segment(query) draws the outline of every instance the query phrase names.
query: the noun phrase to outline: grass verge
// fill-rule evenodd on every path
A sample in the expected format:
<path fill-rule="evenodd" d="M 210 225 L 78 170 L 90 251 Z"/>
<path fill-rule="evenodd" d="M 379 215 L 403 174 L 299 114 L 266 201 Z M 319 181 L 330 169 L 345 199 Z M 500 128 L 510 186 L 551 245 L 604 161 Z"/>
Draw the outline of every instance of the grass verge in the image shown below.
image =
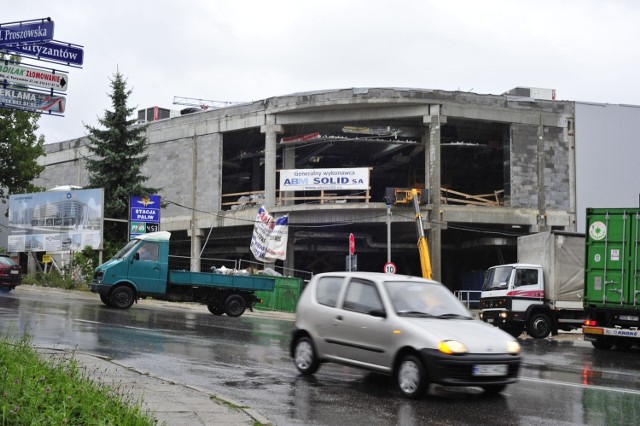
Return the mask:
<path fill-rule="evenodd" d="M 141 411 L 141 402 L 131 400 L 115 389 L 96 383 L 80 370 L 74 359 L 54 361 L 46 360 L 31 347 L 31 340 L 29 336 L 15 336 L 13 332 L 8 332 L 0 336 L 0 425 L 152 425 L 158 422 Z"/>

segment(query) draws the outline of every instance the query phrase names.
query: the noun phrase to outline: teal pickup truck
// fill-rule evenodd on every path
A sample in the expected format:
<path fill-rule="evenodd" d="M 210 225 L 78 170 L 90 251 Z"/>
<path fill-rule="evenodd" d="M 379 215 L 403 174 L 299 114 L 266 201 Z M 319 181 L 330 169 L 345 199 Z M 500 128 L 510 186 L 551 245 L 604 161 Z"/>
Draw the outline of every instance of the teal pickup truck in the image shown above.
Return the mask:
<path fill-rule="evenodd" d="M 139 298 L 150 297 L 157 299 L 173 301 L 196 302 L 206 304 L 210 312 L 215 315 L 226 314 L 234 318 L 242 315 L 247 308 L 251 309 L 260 300 L 255 296 L 255 291 L 274 291 L 276 277 L 253 275 L 229 275 L 181 270 L 171 270 L 169 266 L 169 248 L 170 232 L 161 231 L 141 235 L 133 239 L 111 259 L 96 268 L 90 286 L 91 291 L 99 294 L 102 302 L 108 306 L 127 310 Z"/>

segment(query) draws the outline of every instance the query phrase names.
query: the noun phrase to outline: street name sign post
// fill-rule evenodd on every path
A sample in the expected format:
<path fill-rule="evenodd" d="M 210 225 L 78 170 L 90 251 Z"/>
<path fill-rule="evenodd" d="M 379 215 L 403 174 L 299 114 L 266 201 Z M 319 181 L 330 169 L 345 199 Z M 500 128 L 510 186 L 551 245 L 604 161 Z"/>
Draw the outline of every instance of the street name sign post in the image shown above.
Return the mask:
<path fill-rule="evenodd" d="M 44 43 L 53 40 L 54 30 L 54 22 L 48 18 L 43 19 L 2 23 L 0 25 L 0 47 L 21 46 Z"/>
<path fill-rule="evenodd" d="M 62 64 L 74 67 L 81 67 L 83 63 L 83 47 L 75 44 L 53 40 L 51 41 L 37 45 L 13 46 L 0 46 L 4 50 L 12 52 L 28 57 L 40 60 Z"/>

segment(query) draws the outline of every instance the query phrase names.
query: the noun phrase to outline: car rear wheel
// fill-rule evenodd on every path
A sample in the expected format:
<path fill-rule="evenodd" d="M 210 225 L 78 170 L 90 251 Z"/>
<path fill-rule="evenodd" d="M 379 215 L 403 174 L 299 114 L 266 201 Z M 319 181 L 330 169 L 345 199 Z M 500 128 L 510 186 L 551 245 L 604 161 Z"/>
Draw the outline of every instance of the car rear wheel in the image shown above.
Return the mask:
<path fill-rule="evenodd" d="M 305 336 L 298 339 L 296 342 L 294 350 L 294 362 L 298 370 L 305 375 L 310 375 L 315 373 L 318 369 L 320 364 L 313 344 L 310 338 Z"/>
<path fill-rule="evenodd" d="M 425 369 L 421 361 L 415 355 L 409 355 L 404 357 L 397 368 L 396 377 L 398 387 L 403 396 L 413 399 L 419 398 L 421 396 L 428 390 L 428 384 Z"/>
<path fill-rule="evenodd" d="M 246 301 L 241 295 L 237 294 L 233 294 L 226 298 L 225 305 L 225 313 L 230 317 L 237 317 L 241 316 L 244 312 L 246 308 Z"/>

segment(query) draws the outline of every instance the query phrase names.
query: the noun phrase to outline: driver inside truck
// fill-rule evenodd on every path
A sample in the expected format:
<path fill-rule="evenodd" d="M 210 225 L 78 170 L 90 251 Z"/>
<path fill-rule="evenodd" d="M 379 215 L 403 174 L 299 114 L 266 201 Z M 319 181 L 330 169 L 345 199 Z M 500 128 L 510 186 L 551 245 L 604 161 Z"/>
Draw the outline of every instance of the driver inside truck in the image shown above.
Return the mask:
<path fill-rule="evenodd" d="M 144 260 L 157 261 L 158 259 L 158 245 L 154 243 L 147 242 L 142 245 L 138 251 L 139 257 L 140 260 Z"/>

